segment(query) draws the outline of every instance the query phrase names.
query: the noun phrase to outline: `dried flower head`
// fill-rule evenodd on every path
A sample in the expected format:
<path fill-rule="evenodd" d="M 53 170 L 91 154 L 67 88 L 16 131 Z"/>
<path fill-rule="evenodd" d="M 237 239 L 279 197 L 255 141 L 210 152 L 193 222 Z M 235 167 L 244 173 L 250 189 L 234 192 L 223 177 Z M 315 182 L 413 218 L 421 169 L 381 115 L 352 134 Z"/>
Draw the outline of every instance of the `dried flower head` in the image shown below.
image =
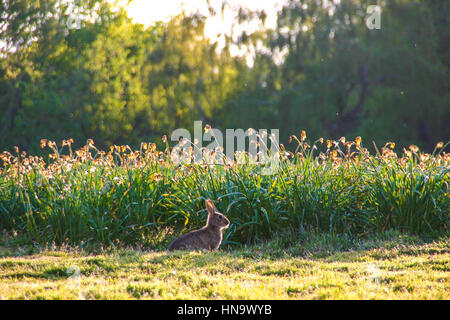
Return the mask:
<path fill-rule="evenodd" d="M 419 150 L 419 149 L 416 145 L 410 145 L 409 147 L 409 151 L 410 149 L 413 153 L 417 153 Z"/>
<path fill-rule="evenodd" d="M 391 149 L 392 151 L 395 147 L 395 143 L 393 142 L 387 142 L 385 145 L 385 147 L 387 147 Z"/>
<path fill-rule="evenodd" d="M 301 135 L 301 140 L 302 142 L 306 140 L 306 131 L 304 130 L 302 130 Z"/>
<path fill-rule="evenodd" d="M 40 142 L 40 146 L 41 148 L 45 148 L 47 144 L 47 139 L 41 139 Z"/>

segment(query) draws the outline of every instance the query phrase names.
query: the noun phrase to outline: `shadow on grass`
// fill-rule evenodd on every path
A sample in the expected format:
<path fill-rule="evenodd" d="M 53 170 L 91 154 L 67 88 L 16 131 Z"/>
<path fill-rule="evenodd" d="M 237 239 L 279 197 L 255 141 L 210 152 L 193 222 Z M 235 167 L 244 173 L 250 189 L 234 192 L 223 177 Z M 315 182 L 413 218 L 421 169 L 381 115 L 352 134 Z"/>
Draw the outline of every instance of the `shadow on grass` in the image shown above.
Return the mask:
<path fill-rule="evenodd" d="M 69 276 L 67 272 L 66 273 L 66 268 L 60 268 L 56 267 L 44 271 L 42 272 L 31 271 L 11 273 L 8 273 L 0 276 L 0 279 L 21 279 L 28 278 L 41 279 L 56 280 L 67 279 Z"/>

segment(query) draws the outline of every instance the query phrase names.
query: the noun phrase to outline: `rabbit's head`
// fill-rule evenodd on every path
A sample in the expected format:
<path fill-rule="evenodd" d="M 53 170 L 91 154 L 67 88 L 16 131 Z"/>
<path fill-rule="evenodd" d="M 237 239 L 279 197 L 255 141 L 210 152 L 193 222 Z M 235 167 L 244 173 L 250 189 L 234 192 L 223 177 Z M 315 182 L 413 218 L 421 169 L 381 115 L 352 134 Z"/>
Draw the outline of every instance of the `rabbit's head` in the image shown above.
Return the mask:
<path fill-rule="evenodd" d="M 229 226 L 230 222 L 226 216 L 219 212 L 215 210 L 215 207 L 212 201 L 208 199 L 207 201 L 206 199 L 206 206 L 208 213 L 208 218 L 207 225 L 209 226 L 213 226 L 221 228 L 226 228 Z"/>

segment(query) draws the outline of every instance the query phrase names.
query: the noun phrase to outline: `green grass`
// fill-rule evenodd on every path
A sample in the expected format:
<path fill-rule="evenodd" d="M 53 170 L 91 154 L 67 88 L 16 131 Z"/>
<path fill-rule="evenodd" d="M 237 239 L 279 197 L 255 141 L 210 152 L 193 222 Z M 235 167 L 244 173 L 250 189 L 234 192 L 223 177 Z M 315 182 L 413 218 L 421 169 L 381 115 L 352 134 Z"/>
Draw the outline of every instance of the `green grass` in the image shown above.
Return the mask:
<path fill-rule="evenodd" d="M 168 156 L 170 149 L 162 152 L 151 146 L 134 151 L 125 146 L 114 146 L 109 153 L 97 150 L 90 140 L 84 148 L 75 152 L 64 150 L 49 142 L 53 151 L 51 161 L 18 153 L 14 156 L 8 153 L 0 154 L 4 165 L 0 172 L 0 230 L 7 234 L 10 240 L 20 244 L 36 243 L 42 245 L 54 243 L 87 246 L 140 245 L 148 250 L 166 246 L 169 241 L 180 234 L 203 226 L 206 220 L 205 199 L 210 198 L 215 202 L 217 209 L 227 215 L 231 223 L 225 234 L 224 243 L 238 247 L 272 239 L 278 233 L 291 229 L 309 229 L 335 235 L 359 236 L 392 230 L 434 238 L 448 234 L 450 226 L 450 154 L 445 153 L 443 143 L 430 156 L 413 148 L 398 157 L 389 146 L 382 148 L 382 154 L 371 155 L 360 144 L 360 138 L 353 142 L 341 140 L 322 145 L 316 142 L 318 151 L 300 140 L 296 156 L 281 158 L 280 166 L 273 175 L 262 175 L 262 166 L 246 164 L 177 164 Z"/>
<path fill-rule="evenodd" d="M 134 249 L 116 249 L 94 253 L 68 247 L 39 249 L 35 247 L 0 247 L 0 299 L 7 299 L 450 299 L 450 247 L 448 238 L 427 242 L 416 237 L 406 236 L 395 232 L 364 239 L 350 239 L 344 236 L 294 232 L 267 243 L 234 249 L 221 249 L 215 252 L 185 252 L 145 251 Z"/>

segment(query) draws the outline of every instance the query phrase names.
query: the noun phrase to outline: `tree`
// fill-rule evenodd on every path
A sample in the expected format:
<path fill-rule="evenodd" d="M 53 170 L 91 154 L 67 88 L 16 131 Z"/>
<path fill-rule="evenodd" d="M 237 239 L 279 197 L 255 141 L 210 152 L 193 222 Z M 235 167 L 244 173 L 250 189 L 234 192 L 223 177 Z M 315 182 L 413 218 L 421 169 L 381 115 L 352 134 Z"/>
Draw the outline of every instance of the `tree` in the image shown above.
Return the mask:
<path fill-rule="evenodd" d="M 329 1 L 299 1 L 291 0 L 283 8 L 278 17 L 278 26 L 273 32 L 268 31 L 265 36 L 256 38 L 264 42 L 264 50 L 257 52 L 254 66 L 250 72 L 256 80 L 249 91 L 243 93 L 234 105 L 236 113 L 252 104 L 253 112 L 245 118 L 249 126 L 277 127 L 281 129 L 281 136 L 286 140 L 289 135 L 303 128 L 307 129 L 311 136 L 325 136 L 337 138 L 343 135 L 361 135 L 380 143 L 393 139 L 404 145 L 416 143 L 433 148 L 436 141 L 449 139 L 449 129 L 444 120 L 449 118 L 448 91 L 448 56 L 443 48 L 448 32 L 442 32 L 442 24 L 433 19 L 433 15 L 442 19 L 440 12 L 446 5 L 441 2 L 429 3 L 414 1 L 388 1 L 382 8 L 382 30 L 369 30 L 365 24 L 366 10 L 373 1 L 359 1 L 343 0 L 338 3 Z M 276 64 L 273 58 L 278 52 L 285 52 L 286 56 L 281 64 Z M 254 115 L 269 114 L 264 119 Z M 264 97 L 258 101 L 254 97 Z"/>
<path fill-rule="evenodd" d="M 11 144 L 18 145 L 22 148 L 28 149 L 38 136 L 49 134 L 56 136 L 53 131 L 56 127 L 60 131 L 68 121 L 60 123 L 62 113 L 67 115 L 64 99 L 57 92 L 61 87 L 61 82 L 65 82 L 73 60 L 67 42 L 68 37 L 77 30 L 72 28 L 67 22 L 75 16 L 68 8 L 70 3 L 72 9 L 76 8 L 83 25 L 107 24 L 114 16 L 108 3 L 100 0 L 81 0 L 70 2 L 59 0 L 44 0 L 40 1 L 18 0 L 13 1 L 7 0 L 0 5 L 0 25 L 1 33 L 0 40 L 2 44 L 0 59 L 0 111 L 4 116 L 0 121 L 0 146 L 12 148 Z"/>

